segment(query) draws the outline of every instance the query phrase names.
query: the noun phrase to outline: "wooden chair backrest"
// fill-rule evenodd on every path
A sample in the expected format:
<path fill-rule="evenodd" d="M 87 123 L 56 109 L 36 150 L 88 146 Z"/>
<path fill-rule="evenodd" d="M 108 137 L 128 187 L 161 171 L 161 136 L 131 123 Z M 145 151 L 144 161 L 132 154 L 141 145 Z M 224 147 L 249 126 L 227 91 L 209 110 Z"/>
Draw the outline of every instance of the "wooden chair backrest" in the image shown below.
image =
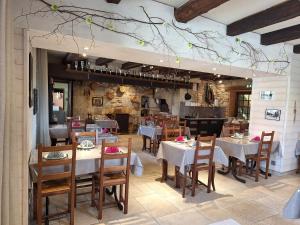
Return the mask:
<path fill-rule="evenodd" d="M 96 132 L 72 132 L 72 142 L 75 142 L 79 144 L 84 140 L 90 140 L 94 143 L 92 144 L 96 144 Z"/>
<path fill-rule="evenodd" d="M 131 148 L 132 148 L 132 140 L 130 137 L 128 140 L 127 146 L 119 143 L 106 143 L 105 140 L 102 140 L 101 152 L 101 156 L 100 173 L 100 188 L 101 186 L 101 182 L 103 182 L 103 178 L 105 174 L 112 173 L 124 173 L 128 182 L 129 175 L 130 171 Z M 106 153 L 105 151 L 106 147 L 118 147 L 119 149 L 123 147 L 127 147 L 127 152 L 121 153 Z M 112 160 L 117 160 L 115 159 L 120 159 L 122 163 L 126 158 L 126 165 L 119 165 L 109 166 L 105 165 L 105 161 Z"/>
<path fill-rule="evenodd" d="M 75 179 L 76 156 L 76 143 L 71 144 L 73 145 L 57 146 L 45 147 L 41 145 L 38 146 L 38 161 L 37 170 L 38 174 L 37 179 L 37 183 L 38 187 L 41 187 L 42 183 L 47 182 L 45 181 L 64 180 L 68 180 L 71 185 L 74 185 Z M 47 160 L 43 158 L 45 153 L 50 153 L 53 152 L 63 152 L 68 154 L 68 157 L 67 157 L 63 159 L 51 160 Z M 63 166 L 65 171 L 61 172 L 53 172 L 44 174 L 44 169 L 47 168 L 52 167 L 56 167 L 59 166 Z"/>
<path fill-rule="evenodd" d="M 176 137 L 181 136 L 183 133 L 183 128 L 179 126 L 178 128 L 172 128 L 164 127 L 163 130 L 163 140 L 166 141 L 174 141 Z"/>
<path fill-rule="evenodd" d="M 269 158 L 272 150 L 272 148 L 275 132 L 273 131 L 268 133 L 268 132 L 263 131 L 261 136 L 261 140 L 259 144 L 258 151 L 258 156 L 260 156 L 264 153 L 266 153 Z"/>
<path fill-rule="evenodd" d="M 197 138 L 195 151 L 194 158 L 194 162 L 195 168 L 198 163 L 199 160 L 208 160 L 208 165 L 211 166 L 212 166 L 216 139 L 216 135 L 212 136 L 208 136 L 202 137 L 199 135 Z"/>

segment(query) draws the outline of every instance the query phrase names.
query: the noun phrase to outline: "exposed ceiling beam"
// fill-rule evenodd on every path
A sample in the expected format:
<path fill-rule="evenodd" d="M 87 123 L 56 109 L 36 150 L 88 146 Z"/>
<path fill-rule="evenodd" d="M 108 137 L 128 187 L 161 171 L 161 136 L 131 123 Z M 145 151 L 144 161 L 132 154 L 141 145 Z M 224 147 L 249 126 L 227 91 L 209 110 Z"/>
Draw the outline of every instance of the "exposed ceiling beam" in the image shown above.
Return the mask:
<path fill-rule="evenodd" d="M 95 64 L 99 66 L 106 65 L 109 63 L 113 62 L 115 60 L 113 59 L 101 58 L 97 58 L 99 59 L 96 59 Z"/>
<path fill-rule="evenodd" d="M 139 67 L 143 65 L 143 64 L 132 62 L 127 62 L 123 64 L 122 63 L 121 69 L 128 70 L 130 69 Z"/>
<path fill-rule="evenodd" d="M 268 45 L 275 44 L 288 41 L 293 40 L 300 38 L 300 24 L 297 25 L 285 28 L 271 32 L 267 33 L 261 35 L 261 44 L 264 45 Z"/>
<path fill-rule="evenodd" d="M 229 0 L 200 0 L 202 1 L 196 0 L 189 0 L 188 2 L 178 8 L 174 10 L 174 14 L 177 21 L 180 22 L 185 23 L 200 15 L 201 15 L 218 6 L 228 1 Z"/>
<path fill-rule="evenodd" d="M 106 0 L 107 3 L 119 4 L 121 0 Z"/>
<path fill-rule="evenodd" d="M 299 45 L 295 45 L 293 48 L 293 52 L 296 54 L 300 54 L 300 43 Z"/>
<path fill-rule="evenodd" d="M 249 16 L 235 22 L 227 26 L 227 35 L 233 36 L 248 32 L 268 26 L 274 24 L 300 16 L 300 0 L 289 0 L 282 3 L 274 6 L 265 10 Z"/>

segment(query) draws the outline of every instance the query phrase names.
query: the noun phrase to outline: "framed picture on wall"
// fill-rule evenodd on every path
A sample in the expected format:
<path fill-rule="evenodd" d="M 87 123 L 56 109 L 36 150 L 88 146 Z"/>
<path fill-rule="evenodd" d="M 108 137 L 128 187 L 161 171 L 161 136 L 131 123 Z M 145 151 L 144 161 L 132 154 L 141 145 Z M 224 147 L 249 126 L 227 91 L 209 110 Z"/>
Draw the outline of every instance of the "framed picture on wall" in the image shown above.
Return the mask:
<path fill-rule="evenodd" d="M 281 114 L 281 110 L 277 109 L 266 109 L 265 112 L 265 119 L 269 120 L 273 120 L 280 121 Z"/>
<path fill-rule="evenodd" d="M 261 91 L 260 94 L 260 98 L 263 100 L 272 100 L 274 96 L 274 93 L 271 91 Z"/>
<path fill-rule="evenodd" d="M 95 107 L 99 107 L 103 106 L 103 97 L 93 97 L 92 100 L 92 106 Z"/>

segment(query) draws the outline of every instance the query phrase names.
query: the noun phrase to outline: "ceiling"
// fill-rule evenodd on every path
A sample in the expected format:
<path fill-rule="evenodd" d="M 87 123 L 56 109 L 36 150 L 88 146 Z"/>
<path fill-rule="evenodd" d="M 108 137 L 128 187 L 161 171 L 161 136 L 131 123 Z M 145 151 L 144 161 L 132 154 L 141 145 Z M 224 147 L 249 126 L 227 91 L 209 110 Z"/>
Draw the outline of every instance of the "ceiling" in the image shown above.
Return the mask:
<path fill-rule="evenodd" d="M 256 13 L 264 10 L 273 6 L 282 3 L 288 0 L 231 0 L 226 2 L 215 8 L 202 15 L 203 16 L 217 22 L 222 23 L 226 25 L 230 24 L 243 18 Z M 295 25 L 300 24 L 300 16 L 292 19 L 256 30 L 254 32 L 261 34 L 281 29 L 287 27 Z M 177 8 L 184 4 L 190 0 L 155 0 L 155 1 Z M 286 42 L 293 45 L 300 44 L 300 38 L 295 40 L 290 41 Z"/>

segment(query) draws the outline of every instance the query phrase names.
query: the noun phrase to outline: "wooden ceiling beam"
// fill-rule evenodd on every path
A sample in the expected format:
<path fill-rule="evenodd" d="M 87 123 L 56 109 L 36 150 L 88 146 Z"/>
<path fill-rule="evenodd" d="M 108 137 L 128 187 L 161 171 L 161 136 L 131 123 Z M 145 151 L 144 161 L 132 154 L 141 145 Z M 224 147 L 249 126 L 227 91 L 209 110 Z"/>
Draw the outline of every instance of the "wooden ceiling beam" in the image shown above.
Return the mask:
<path fill-rule="evenodd" d="M 127 70 L 139 67 L 140 67 L 144 64 L 132 62 L 127 62 L 122 64 L 121 69 Z"/>
<path fill-rule="evenodd" d="M 287 20 L 300 16 L 300 0 L 289 0 L 274 6 L 265 10 L 249 16 L 228 25 L 227 28 L 227 35 L 233 36 L 248 32 L 268 26 Z"/>
<path fill-rule="evenodd" d="M 121 0 L 106 0 L 107 3 L 119 4 Z"/>
<path fill-rule="evenodd" d="M 95 63 L 97 66 L 101 66 L 106 65 L 114 61 L 114 59 L 101 58 L 97 58 L 99 59 L 96 59 Z"/>
<path fill-rule="evenodd" d="M 174 10 L 174 15 L 177 21 L 180 22 L 185 23 L 193 19 L 198 16 L 203 14 L 216 7 L 228 1 L 229 0 L 204 0 L 198 1 L 200 0 L 189 0 L 188 2 L 178 8 Z"/>
<path fill-rule="evenodd" d="M 300 43 L 299 45 L 295 45 L 293 48 L 293 52 L 296 54 L 300 54 Z"/>
<path fill-rule="evenodd" d="M 300 38 L 300 24 L 297 25 L 285 28 L 271 32 L 267 33 L 261 35 L 261 44 L 264 45 L 270 45 L 288 41 L 298 39 Z"/>

